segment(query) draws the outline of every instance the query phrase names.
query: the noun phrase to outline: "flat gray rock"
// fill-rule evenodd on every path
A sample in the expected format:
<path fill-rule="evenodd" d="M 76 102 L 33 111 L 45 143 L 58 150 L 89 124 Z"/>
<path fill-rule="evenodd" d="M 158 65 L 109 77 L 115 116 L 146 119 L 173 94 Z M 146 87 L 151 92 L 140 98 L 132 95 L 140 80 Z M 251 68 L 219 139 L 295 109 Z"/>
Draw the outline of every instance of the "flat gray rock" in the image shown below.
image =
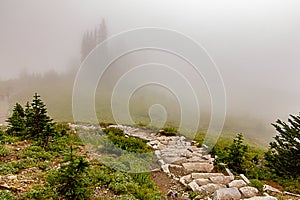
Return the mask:
<path fill-rule="evenodd" d="M 257 188 L 248 186 L 244 187 L 242 187 L 239 189 L 242 194 L 245 198 L 248 198 L 256 196 L 259 192 Z"/>
<path fill-rule="evenodd" d="M 206 185 L 212 182 L 208 179 L 200 178 L 199 179 L 195 179 L 195 182 L 200 186 Z"/>
<path fill-rule="evenodd" d="M 207 179 L 214 176 L 220 176 L 224 174 L 220 173 L 193 173 L 191 174 L 192 178 L 193 179 L 206 178 Z"/>
<path fill-rule="evenodd" d="M 277 193 L 282 194 L 282 192 L 276 188 L 273 187 L 269 185 L 265 184 L 263 187 L 263 191 L 269 191 Z"/>
<path fill-rule="evenodd" d="M 210 172 L 212 171 L 214 167 L 213 164 L 205 163 L 195 162 L 193 163 L 183 163 L 182 165 L 186 171 L 187 170 L 189 172 Z"/>
<path fill-rule="evenodd" d="M 182 176 L 179 181 L 179 182 L 185 186 L 187 186 L 189 182 L 190 183 L 192 180 L 191 175 L 185 175 L 187 176 Z"/>
<path fill-rule="evenodd" d="M 188 184 L 188 185 L 191 190 L 195 192 L 200 192 L 201 190 L 201 189 L 198 184 L 194 181 L 193 181 Z"/>
<path fill-rule="evenodd" d="M 231 180 L 232 179 L 228 176 L 222 175 L 218 176 L 213 176 L 209 178 L 212 183 L 218 184 L 222 184 L 227 185 Z"/>
<path fill-rule="evenodd" d="M 247 183 L 245 184 L 250 184 L 250 182 L 248 178 L 243 174 L 240 174 L 240 177 Z"/>
<path fill-rule="evenodd" d="M 272 196 L 256 196 L 254 197 L 253 197 L 245 199 L 246 200 L 277 200 L 277 198 Z"/>
<path fill-rule="evenodd" d="M 214 192 L 213 199 L 214 200 L 237 200 L 241 199 L 241 195 L 238 189 L 234 187 L 235 188 L 226 188 L 220 189 Z"/>
<path fill-rule="evenodd" d="M 246 186 L 247 184 L 242 180 L 235 180 L 231 181 L 228 185 L 230 188 L 237 187 L 235 188 L 240 188 Z"/>
<path fill-rule="evenodd" d="M 226 186 L 221 184 L 217 184 L 209 183 L 209 184 L 201 186 L 200 189 L 201 192 L 202 190 L 202 193 L 209 194 L 211 194 L 218 190 L 225 188 L 226 188 Z"/>

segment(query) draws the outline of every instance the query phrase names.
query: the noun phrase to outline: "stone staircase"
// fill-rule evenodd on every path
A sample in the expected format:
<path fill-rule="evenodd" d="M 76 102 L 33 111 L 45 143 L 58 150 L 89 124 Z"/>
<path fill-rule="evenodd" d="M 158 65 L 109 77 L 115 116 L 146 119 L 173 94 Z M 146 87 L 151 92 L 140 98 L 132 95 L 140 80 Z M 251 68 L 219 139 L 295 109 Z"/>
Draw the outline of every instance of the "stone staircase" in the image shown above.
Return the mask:
<path fill-rule="evenodd" d="M 181 199 L 189 199 L 188 196 L 189 190 L 200 194 L 193 199 L 213 199 L 217 200 L 240 199 L 263 200 L 275 200 L 277 198 L 264 193 L 264 196 L 259 196 L 259 192 L 257 188 L 249 186 L 250 181 L 242 174 L 237 178 L 231 173 L 229 169 L 226 169 L 227 173 L 226 174 L 213 172 L 214 167 L 213 162 L 214 160 L 209 153 L 207 155 L 206 146 L 199 147 L 193 146 L 191 142 L 188 142 L 184 136 L 171 136 L 169 137 L 161 135 L 158 133 L 148 132 L 141 128 L 136 128 L 119 125 L 114 125 L 110 126 L 122 129 L 126 135 L 143 139 L 148 141 L 148 145 L 155 150 L 154 154 L 157 160 L 157 163 L 160 169 L 173 179 L 180 182 L 184 188 L 187 188 L 187 192 L 181 193 Z M 175 198 L 177 191 L 170 191 L 169 193 Z"/>

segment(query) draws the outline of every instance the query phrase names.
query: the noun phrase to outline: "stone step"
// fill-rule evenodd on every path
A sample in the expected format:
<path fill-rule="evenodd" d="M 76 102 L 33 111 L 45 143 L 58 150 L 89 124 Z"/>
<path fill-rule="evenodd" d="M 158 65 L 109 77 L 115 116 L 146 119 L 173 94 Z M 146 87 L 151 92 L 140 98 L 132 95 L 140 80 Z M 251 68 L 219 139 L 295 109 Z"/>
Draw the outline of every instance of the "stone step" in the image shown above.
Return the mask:
<path fill-rule="evenodd" d="M 188 163 L 183 163 L 182 165 L 187 172 L 210 172 L 212 171 L 214 167 L 213 164 L 199 162 L 195 162 L 191 163 L 187 162 Z"/>

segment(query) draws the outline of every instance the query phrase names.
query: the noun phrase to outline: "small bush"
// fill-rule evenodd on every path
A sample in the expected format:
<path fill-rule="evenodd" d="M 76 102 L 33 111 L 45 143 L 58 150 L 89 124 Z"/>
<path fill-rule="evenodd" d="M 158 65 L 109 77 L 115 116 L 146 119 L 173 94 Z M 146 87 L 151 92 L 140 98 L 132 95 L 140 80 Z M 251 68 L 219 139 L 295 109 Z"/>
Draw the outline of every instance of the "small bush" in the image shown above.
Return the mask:
<path fill-rule="evenodd" d="M 18 162 L 14 161 L 12 162 L 0 162 L 0 175 L 13 174 L 15 174 L 19 172 L 19 169 L 17 165 Z"/>
<path fill-rule="evenodd" d="M 52 160 L 53 159 L 53 155 L 52 155 L 48 152 L 45 151 L 45 149 L 39 146 L 30 146 L 28 147 L 19 153 L 19 157 L 22 158 L 32 158 L 38 161 Z"/>
<path fill-rule="evenodd" d="M 162 130 L 164 131 L 160 133 L 163 135 L 168 136 L 176 136 L 176 135 L 178 132 L 178 130 L 174 128 L 170 127 L 164 127 Z"/>
<path fill-rule="evenodd" d="M 251 179 L 250 182 L 249 186 L 255 187 L 256 188 L 261 192 L 263 192 L 263 187 L 264 183 L 256 179 Z"/>
<path fill-rule="evenodd" d="M 34 186 L 32 190 L 31 191 L 26 193 L 22 195 L 21 199 L 28 200 L 26 199 L 35 200 L 54 200 L 59 199 L 58 196 L 59 195 L 55 192 L 56 191 L 50 188 L 51 187 L 46 187 Z"/>
<path fill-rule="evenodd" d="M 91 177 L 93 177 L 92 181 L 93 185 L 95 185 L 100 184 L 104 186 L 108 186 L 111 181 L 112 181 L 112 177 L 111 177 L 110 173 L 113 173 L 112 172 L 109 168 L 101 166 L 98 166 L 90 170 L 89 175 Z"/>
<path fill-rule="evenodd" d="M 136 200 L 138 199 L 134 197 L 136 196 L 129 194 L 131 195 L 125 194 L 127 195 L 122 195 L 116 198 L 113 199 L 116 200 Z"/>
<path fill-rule="evenodd" d="M 81 156 L 76 156 L 73 152 L 72 145 L 69 154 L 65 156 L 64 162 L 68 164 L 62 166 L 59 170 L 52 173 L 48 174 L 47 181 L 50 186 L 62 197 L 66 199 L 75 200 L 88 199 L 91 194 L 91 190 L 88 186 L 90 185 L 90 181 L 88 175 L 89 167 L 89 163 Z"/>
<path fill-rule="evenodd" d="M 2 157 L 7 156 L 11 154 L 11 150 L 4 145 L 0 145 L 0 156 L 4 156 Z"/>
<path fill-rule="evenodd" d="M 125 136 L 124 131 L 118 128 L 112 127 L 107 128 L 103 129 L 103 132 L 108 135 L 121 136 Z"/>
<path fill-rule="evenodd" d="M 7 190 L 0 190 L 0 199 L 5 200 L 12 200 L 16 199 L 16 196 L 14 194 Z"/>
<path fill-rule="evenodd" d="M 244 138 L 242 134 L 238 134 L 234 139 L 230 146 L 225 147 L 224 150 L 219 149 L 217 148 L 213 149 L 212 153 L 217 153 L 218 157 L 219 158 L 215 159 L 214 164 L 218 166 L 219 168 L 221 163 L 225 163 L 230 170 L 231 168 L 234 172 L 239 174 L 242 173 L 247 175 L 254 174 L 254 172 L 248 169 L 252 169 L 255 167 L 256 163 L 255 164 L 257 155 L 252 155 L 249 149 L 249 146 L 244 144 Z"/>
<path fill-rule="evenodd" d="M 130 137 L 126 137 L 123 130 L 122 130 L 118 128 L 111 127 L 103 130 L 107 135 L 109 140 L 115 145 L 120 148 L 127 151 L 132 152 L 142 153 L 146 153 L 151 151 L 146 144 L 146 141 L 143 140 L 138 138 Z"/>
<path fill-rule="evenodd" d="M 0 133 L 0 144 L 11 144 L 16 142 L 21 141 L 21 137 L 13 136 L 11 136 L 5 133 Z"/>
<path fill-rule="evenodd" d="M 99 124 L 101 127 L 106 128 L 111 125 L 113 125 L 113 123 L 104 122 L 100 122 Z"/>
<path fill-rule="evenodd" d="M 200 195 L 201 196 L 203 195 L 199 192 L 190 192 L 189 194 L 189 198 L 193 200 L 194 198 Z"/>
<path fill-rule="evenodd" d="M 135 124 L 139 127 L 146 127 L 147 125 L 148 124 L 141 122 L 139 122 Z"/>

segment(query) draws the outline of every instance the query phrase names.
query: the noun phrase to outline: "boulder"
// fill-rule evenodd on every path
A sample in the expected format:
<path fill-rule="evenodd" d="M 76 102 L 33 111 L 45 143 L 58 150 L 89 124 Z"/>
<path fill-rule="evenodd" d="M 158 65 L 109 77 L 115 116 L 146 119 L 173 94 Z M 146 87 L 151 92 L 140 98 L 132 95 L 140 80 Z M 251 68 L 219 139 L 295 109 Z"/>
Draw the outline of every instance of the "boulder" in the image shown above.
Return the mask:
<path fill-rule="evenodd" d="M 200 192 L 201 190 L 201 189 L 198 184 L 194 181 L 193 181 L 189 183 L 188 186 L 193 192 Z"/>
<path fill-rule="evenodd" d="M 166 154 L 168 155 L 164 155 L 162 156 L 164 161 L 167 163 L 172 164 L 180 164 L 185 162 L 186 160 L 187 159 L 183 157 L 179 157 L 176 155 Z"/>
<path fill-rule="evenodd" d="M 212 171 L 214 167 L 213 164 L 206 163 L 196 162 L 194 163 L 184 163 L 182 164 L 186 171 L 191 172 L 210 172 Z"/>
<path fill-rule="evenodd" d="M 176 141 L 169 141 L 168 145 L 171 145 L 176 146 Z"/>
<path fill-rule="evenodd" d="M 160 159 L 162 160 L 159 160 L 157 161 L 159 166 L 162 167 L 162 165 L 167 164 L 163 161 L 165 160 Z"/>
<path fill-rule="evenodd" d="M 169 175 L 170 173 L 169 168 L 169 164 L 165 164 L 161 166 L 161 170 L 167 174 Z"/>
<path fill-rule="evenodd" d="M 154 154 L 157 158 L 161 158 L 161 152 L 159 150 L 155 150 L 154 153 Z"/>
<path fill-rule="evenodd" d="M 209 183 L 209 184 L 201 186 L 200 189 L 201 192 L 202 190 L 202 193 L 207 194 L 211 194 L 215 192 L 217 190 L 221 189 L 226 188 L 226 186 L 221 184 L 217 184 Z"/>
<path fill-rule="evenodd" d="M 242 195 L 246 198 L 254 197 L 255 196 L 259 193 L 258 189 L 254 187 L 246 186 L 247 187 L 242 187 L 239 189 Z"/>
<path fill-rule="evenodd" d="M 218 176 L 213 176 L 209 178 L 212 183 L 218 184 L 222 184 L 227 185 L 231 180 L 232 179 L 228 176 L 222 175 Z"/>
<path fill-rule="evenodd" d="M 188 161 L 187 160 L 185 157 L 174 157 L 170 163 L 170 164 L 174 164 L 179 165 Z"/>
<path fill-rule="evenodd" d="M 194 157 L 188 156 L 190 157 L 186 160 L 189 162 L 196 162 L 209 163 L 209 161 L 207 160 L 205 160 L 198 156 L 192 156 Z"/>
<path fill-rule="evenodd" d="M 163 140 L 161 141 L 159 142 L 164 145 L 168 145 L 168 141 Z"/>
<path fill-rule="evenodd" d="M 254 197 L 253 197 L 245 199 L 243 200 L 277 200 L 277 198 L 272 196 L 256 196 Z"/>
<path fill-rule="evenodd" d="M 159 150 L 162 149 L 166 148 L 166 145 L 163 144 L 159 142 L 157 145 L 157 147 Z"/>
<path fill-rule="evenodd" d="M 152 141 L 148 142 L 147 145 L 149 143 L 151 146 L 156 145 L 160 142 L 157 140 Z"/>
<path fill-rule="evenodd" d="M 175 165 L 171 164 L 170 163 L 169 168 L 170 173 L 171 173 L 177 177 L 181 177 L 181 176 L 185 175 L 185 171 L 182 166 L 178 165 Z"/>
<path fill-rule="evenodd" d="M 186 185 L 192 181 L 191 175 L 185 175 L 187 176 L 182 176 L 179 181 L 179 182 L 185 186 L 188 186 Z"/>
<path fill-rule="evenodd" d="M 224 174 L 220 173 L 193 173 L 191 174 L 192 178 L 192 179 L 196 179 L 203 178 L 207 179 L 214 176 L 221 176 Z"/>
<path fill-rule="evenodd" d="M 234 180 L 232 181 L 227 185 L 231 188 L 235 187 L 239 188 L 243 187 L 247 185 L 243 180 Z"/>
<path fill-rule="evenodd" d="M 208 179 L 200 178 L 199 179 L 195 179 L 195 182 L 200 186 L 206 185 L 212 182 Z"/>
<path fill-rule="evenodd" d="M 226 188 L 220 189 L 215 191 L 213 196 L 213 200 L 229 200 L 229 199 L 233 200 L 237 200 L 241 199 L 241 195 L 238 189 L 234 187 L 235 188 Z"/>

